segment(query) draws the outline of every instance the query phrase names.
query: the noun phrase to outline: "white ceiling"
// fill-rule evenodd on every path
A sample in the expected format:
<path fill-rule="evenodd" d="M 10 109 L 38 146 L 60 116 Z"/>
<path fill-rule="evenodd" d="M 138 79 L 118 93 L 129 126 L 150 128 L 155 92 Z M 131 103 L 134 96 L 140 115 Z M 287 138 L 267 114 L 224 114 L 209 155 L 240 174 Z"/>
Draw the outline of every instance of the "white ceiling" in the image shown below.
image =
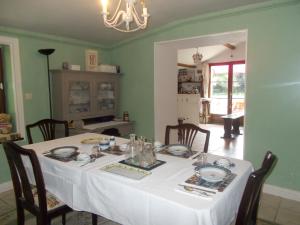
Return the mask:
<path fill-rule="evenodd" d="M 139 34 L 145 31 L 140 31 L 132 33 L 123 33 L 104 27 L 100 12 L 101 9 L 99 4 L 100 0 L 0 0 L 0 26 L 4 26 L 55 35 L 73 38 L 86 41 L 89 41 L 105 45 L 113 44 Z M 210 12 L 233 8 L 254 3 L 262 2 L 267 0 L 189 0 L 182 1 L 177 0 L 146 0 L 146 4 L 150 15 L 148 28 L 145 30 L 150 30 L 174 21 Z M 116 4 L 118 0 L 109 0 L 112 4 Z"/>

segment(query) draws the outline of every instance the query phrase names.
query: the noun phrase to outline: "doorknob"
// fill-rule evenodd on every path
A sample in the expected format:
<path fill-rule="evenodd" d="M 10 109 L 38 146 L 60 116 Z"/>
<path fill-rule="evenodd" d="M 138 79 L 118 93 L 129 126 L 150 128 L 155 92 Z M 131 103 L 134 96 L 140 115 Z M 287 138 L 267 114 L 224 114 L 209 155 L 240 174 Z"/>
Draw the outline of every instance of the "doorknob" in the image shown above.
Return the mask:
<path fill-rule="evenodd" d="M 3 84 L 4 83 L 0 82 L 0 90 L 1 90 L 5 89 L 3 88 Z"/>

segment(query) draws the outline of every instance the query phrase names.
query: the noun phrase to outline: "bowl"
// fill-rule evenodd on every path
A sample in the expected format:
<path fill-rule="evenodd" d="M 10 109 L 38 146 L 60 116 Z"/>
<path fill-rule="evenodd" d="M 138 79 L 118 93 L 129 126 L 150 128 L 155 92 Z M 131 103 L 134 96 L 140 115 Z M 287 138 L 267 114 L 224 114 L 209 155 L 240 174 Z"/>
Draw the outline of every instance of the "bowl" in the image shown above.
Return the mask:
<path fill-rule="evenodd" d="M 126 151 L 128 147 L 128 144 L 121 144 L 119 147 L 120 150 L 122 151 Z"/>
<path fill-rule="evenodd" d="M 232 164 L 230 160 L 226 158 L 221 158 L 217 160 L 214 162 L 215 165 L 226 168 L 226 169 L 230 168 L 231 164 Z"/>
<path fill-rule="evenodd" d="M 76 157 L 77 161 L 87 161 L 91 159 L 90 157 L 91 156 L 86 153 L 82 153 L 80 154 Z"/>

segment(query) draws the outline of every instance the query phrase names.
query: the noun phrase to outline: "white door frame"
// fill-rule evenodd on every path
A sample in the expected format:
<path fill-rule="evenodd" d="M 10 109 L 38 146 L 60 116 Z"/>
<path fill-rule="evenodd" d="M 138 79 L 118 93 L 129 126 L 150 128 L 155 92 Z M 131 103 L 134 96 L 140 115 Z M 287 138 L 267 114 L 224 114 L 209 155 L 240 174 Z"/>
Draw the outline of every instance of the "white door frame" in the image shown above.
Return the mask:
<path fill-rule="evenodd" d="M 177 61 L 174 61 L 174 54 L 177 54 L 177 50 L 187 48 L 194 48 L 202 46 L 218 45 L 222 45 L 225 43 L 237 42 L 243 40 L 247 42 L 248 30 L 240 30 L 238 31 L 231 31 L 223 33 L 206 35 L 181 39 L 164 41 L 154 43 L 154 135 L 155 139 L 164 142 L 164 133 L 166 125 L 176 124 L 178 119 L 177 100 Z M 170 63 L 173 61 L 173 65 Z"/>
<path fill-rule="evenodd" d="M 25 130 L 24 113 L 23 98 L 22 85 L 21 68 L 20 59 L 19 42 L 17 38 L 8 37 L 4 36 L 0 36 L 0 44 L 9 46 L 10 52 L 11 69 L 12 73 L 12 82 L 13 92 L 14 102 L 14 106 L 16 117 L 16 126 L 17 132 L 19 132 L 23 138 L 24 136 L 25 138 Z"/>

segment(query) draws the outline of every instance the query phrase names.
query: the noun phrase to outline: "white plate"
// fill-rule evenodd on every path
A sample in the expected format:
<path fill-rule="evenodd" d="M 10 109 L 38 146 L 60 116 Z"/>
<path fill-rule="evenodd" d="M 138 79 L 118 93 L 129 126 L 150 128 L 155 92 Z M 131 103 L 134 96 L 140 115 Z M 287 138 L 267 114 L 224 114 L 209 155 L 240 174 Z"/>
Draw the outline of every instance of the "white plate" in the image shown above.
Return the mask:
<path fill-rule="evenodd" d="M 58 147 L 51 150 L 50 149 L 51 154 L 55 155 L 53 156 L 64 158 L 69 157 L 75 154 L 78 149 L 78 147 L 74 146 L 61 146 L 63 147 Z"/>
<path fill-rule="evenodd" d="M 188 147 L 184 145 L 170 145 L 169 144 L 168 149 L 167 151 L 172 154 L 175 155 L 176 155 L 180 156 L 184 154 L 188 151 Z"/>
<path fill-rule="evenodd" d="M 196 171 L 197 175 L 200 175 L 202 179 L 207 180 L 205 181 L 211 182 L 213 183 L 222 181 L 228 174 L 228 171 L 225 169 L 213 166 L 206 166 L 208 167 L 204 167 L 200 168 Z"/>

